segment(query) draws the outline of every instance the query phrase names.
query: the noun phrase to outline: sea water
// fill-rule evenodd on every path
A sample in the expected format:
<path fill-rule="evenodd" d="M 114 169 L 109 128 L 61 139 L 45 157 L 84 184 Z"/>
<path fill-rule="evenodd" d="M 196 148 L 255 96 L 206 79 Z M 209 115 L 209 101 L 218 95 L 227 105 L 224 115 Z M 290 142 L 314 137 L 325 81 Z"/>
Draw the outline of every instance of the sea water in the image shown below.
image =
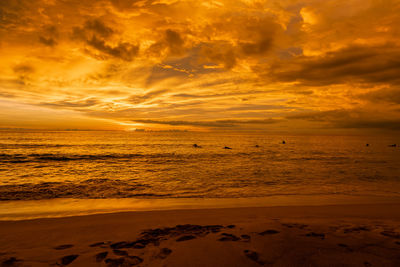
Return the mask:
<path fill-rule="evenodd" d="M 53 132 L 13 131 L 0 131 L 0 208 L 9 207 L 9 203 L 22 203 L 29 200 L 32 206 L 44 200 L 60 199 L 85 200 L 101 199 L 105 200 L 126 199 L 157 200 L 170 199 L 234 199 L 265 198 L 281 196 L 322 196 L 400 197 L 400 148 L 389 146 L 395 143 L 400 144 L 400 138 L 393 136 L 352 136 L 272 135 L 264 133 L 182 132 L 134 132 L 112 131 L 57 131 Z"/>

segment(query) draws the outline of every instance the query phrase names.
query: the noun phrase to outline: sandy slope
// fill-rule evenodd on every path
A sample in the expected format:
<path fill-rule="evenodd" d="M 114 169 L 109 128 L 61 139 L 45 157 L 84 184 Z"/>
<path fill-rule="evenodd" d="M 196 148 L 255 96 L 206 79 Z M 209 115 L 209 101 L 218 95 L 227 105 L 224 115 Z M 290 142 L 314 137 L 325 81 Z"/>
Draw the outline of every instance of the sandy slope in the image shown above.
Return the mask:
<path fill-rule="evenodd" d="M 400 266 L 400 205 L 396 204 L 380 205 L 343 205 L 329 206 L 245 208 L 138 212 L 117 213 L 52 219 L 44 219 L 10 222 L 0 222 L 0 262 L 5 266 L 42 266 L 57 265 L 80 266 L 263 266 Z"/>

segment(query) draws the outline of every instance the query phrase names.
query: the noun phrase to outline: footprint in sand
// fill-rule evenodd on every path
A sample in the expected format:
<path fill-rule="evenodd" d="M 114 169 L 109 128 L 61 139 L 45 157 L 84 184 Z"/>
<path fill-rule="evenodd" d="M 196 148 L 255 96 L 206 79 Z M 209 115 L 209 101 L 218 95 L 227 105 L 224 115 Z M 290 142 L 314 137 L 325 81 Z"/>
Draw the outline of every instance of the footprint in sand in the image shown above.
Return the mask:
<path fill-rule="evenodd" d="M 196 238 L 195 236 L 191 235 L 187 235 L 180 237 L 177 239 L 175 240 L 178 242 L 186 241 L 191 240 Z"/>
<path fill-rule="evenodd" d="M 126 256 L 128 257 L 123 257 L 115 259 L 113 259 L 109 258 L 105 260 L 105 264 L 106 263 L 108 267 L 113 267 L 128 266 L 132 266 L 137 265 L 143 262 L 143 259 L 137 256 Z"/>
<path fill-rule="evenodd" d="M 56 250 L 62 250 L 70 248 L 74 246 L 75 245 L 69 244 L 63 244 L 65 245 L 60 245 L 53 248 Z"/>
<path fill-rule="evenodd" d="M 338 245 L 338 246 L 346 249 L 347 251 L 351 252 L 354 250 L 352 249 L 347 245 L 342 243 L 340 243 L 336 245 Z"/>
<path fill-rule="evenodd" d="M 128 256 L 128 252 L 127 251 L 114 249 L 113 252 L 115 255 L 122 256 Z"/>
<path fill-rule="evenodd" d="M 249 235 L 244 234 L 242 235 L 241 236 L 242 240 L 245 242 L 249 242 L 251 238 Z"/>
<path fill-rule="evenodd" d="M 347 228 L 342 231 L 345 233 L 360 233 L 362 231 L 370 231 L 370 229 L 366 227 L 362 226 L 358 227 Z"/>
<path fill-rule="evenodd" d="M 159 251 L 161 252 L 157 255 L 157 258 L 165 259 L 166 258 L 172 253 L 172 250 L 168 248 L 163 248 Z"/>
<path fill-rule="evenodd" d="M 261 265 L 264 265 L 264 262 L 260 260 L 259 254 L 257 252 L 248 250 L 244 250 L 244 253 L 246 257 L 255 262 Z"/>
<path fill-rule="evenodd" d="M 388 230 L 384 230 L 386 231 L 382 231 L 381 234 L 381 235 L 397 239 L 400 239 L 400 233 L 394 232 L 396 231 Z"/>
<path fill-rule="evenodd" d="M 269 230 L 264 231 L 258 234 L 262 236 L 267 235 L 271 235 L 280 233 L 280 232 L 276 230 L 271 229 Z"/>
<path fill-rule="evenodd" d="M 95 255 L 96 262 L 100 262 L 102 261 L 107 257 L 108 253 L 107 251 L 103 252 L 102 252 Z"/>
<path fill-rule="evenodd" d="M 88 246 L 92 247 L 98 247 L 107 248 L 110 243 L 111 242 L 96 242 L 98 243 L 94 243 Z"/>
<path fill-rule="evenodd" d="M 105 262 L 106 263 L 108 267 L 117 267 L 122 266 L 123 263 L 124 265 L 125 260 L 124 258 L 112 259 L 108 258 L 110 259 L 106 259 Z"/>
<path fill-rule="evenodd" d="M 320 233 L 311 232 L 305 235 L 308 237 L 315 237 L 323 239 L 321 240 L 325 239 L 325 234 L 321 233 Z"/>
<path fill-rule="evenodd" d="M 309 226 L 305 224 L 293 223 L 282 223 L 282 226 L 284 226 L 288 228 L 294 228 L 303 229 Z"/>
<path fill-rule="evenodd" d="M 220 234 L 223 236 L 217 240 L 219 241 L 236 241 L 240 240 L 240 238 L 232 234 L 224 233 Z"/>
<path fill-rule="evenodd" d="M 67 255 L 69 256 L 65 256 L 60 259 L 57 263 L 57 265 L 59 265 L 63 266 L 67 265 L 71 263 L 77 258 L 78 258 L 79 255 Z"/>
<path fill-rule="evenodd" d="M 18 262 L 22 262 L 22 260 L 20 260 L 14 257 L 11 257 L 3 261 L 1 266 L 7 267 L 8 266 L 16 266 L 16 265 Z"/>

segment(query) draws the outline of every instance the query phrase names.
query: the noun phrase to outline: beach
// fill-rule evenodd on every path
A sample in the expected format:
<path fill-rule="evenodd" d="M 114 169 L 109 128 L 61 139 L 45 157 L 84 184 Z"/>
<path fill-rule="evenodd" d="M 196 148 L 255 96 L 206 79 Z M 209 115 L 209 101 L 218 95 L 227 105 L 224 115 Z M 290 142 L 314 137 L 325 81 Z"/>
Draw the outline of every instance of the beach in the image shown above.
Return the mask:
<path fill-rule="evenodd" d="M 0 259 L 3 266 L 175 266 L 400 266 L 400 204 L 356 204 L 350 205 L 294 206 L 257 207 L 150 211 L 125 212 L 68 217 L 0 222 Z"/>
<path fill-rule="evenodd" d="M 75 267 L 245 267 L 249 266 L 304 267 L 400 267 L 400 29 L 400 0 L 199 0 L 0 0 L 0 267 Z"/>
<path fill-rule="evenodd" d="M 398 142 L 398 136 L 286 136 L 284 145 L 281 136 L 251 133 L 191 133 L 103 132 L 2 132 L 0 136 L 0 175 L 0 266 L 266 266 L 400 266 L 400 165 L 399 148 L 386 145 Z M 222 149 L 227 145 L 233 149 Z"/>

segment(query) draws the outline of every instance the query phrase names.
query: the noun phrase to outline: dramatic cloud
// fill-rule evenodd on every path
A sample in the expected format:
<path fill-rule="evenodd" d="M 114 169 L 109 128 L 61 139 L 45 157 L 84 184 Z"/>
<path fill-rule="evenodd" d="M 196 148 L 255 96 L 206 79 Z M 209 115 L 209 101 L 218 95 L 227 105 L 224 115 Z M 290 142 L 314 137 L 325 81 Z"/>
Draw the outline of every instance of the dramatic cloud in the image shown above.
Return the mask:
<path fill-rule="evenodd" d="M 253 130 L 314 132 L 319 131 L 347 131 L 351 129 L 388 131 L 399 130 L 400 110 L 400 2 L 396 0 L 227 0 L 205 1 L 183 0 L 8 0 L 0 5 L 0 100 L 7 104 L 0 108 L 0 127 L 61 128 L 56 119 L 46 121 L 46 113 L 51 118 L 66 116 L 64 128 L 75 128 L 74 121 L 84 128 L 130 129 L 134 128 L 208 130 Z M 27 119 L 32 116 L 37 117 L 34 121 Z"/>
<path fill-rule="evenodd" d="M 339 128 L 371 129 L 380 128 L 392 130 L 400 130 L 400 118 L 390 118 L 378 114 L 376 115 L 371 115 L 371 112 L 363 110 L 329 110 L 331 111 L 319 112 L 315 112 L 293 115 L 286 117 L 289 119 L 303 120 L 313 122 L 324 123 L 326 127 Z"/>
<path fill-rule="evenodd" d="M 295 60 L 285 61 L 270 66 L 270 76 L 280 81 L 298 82 L 308 85 L 342 84 L 348 82 L 398 84 L 400 80 L 399 72 L 400 74 L 400 47 L 390 44 L 380 46 L 364 46 L 356 45 L 344 48 L 333 52 L 329 52 L 322 56 L 312 56 L 308 57 L 304 56 L 300 57 Z"/>

